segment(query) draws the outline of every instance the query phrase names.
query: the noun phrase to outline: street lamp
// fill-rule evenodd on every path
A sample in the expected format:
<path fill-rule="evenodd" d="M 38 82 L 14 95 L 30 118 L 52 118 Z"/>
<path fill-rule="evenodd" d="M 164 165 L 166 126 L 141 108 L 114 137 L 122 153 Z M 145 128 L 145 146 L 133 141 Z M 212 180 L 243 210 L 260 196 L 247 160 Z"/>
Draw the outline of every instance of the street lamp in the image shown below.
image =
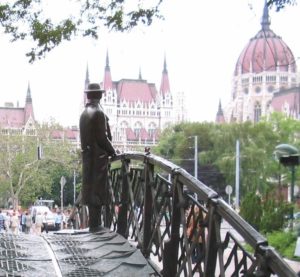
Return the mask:
<path fill-rule="evenodd" d="M 286 167 L 289 167 L 291 171 L 291 180 L 290 195 L 290 199 L 293 206 L 294 203 L 294 195 L 295 175 L 295 166 L 299 165 L 300 163 L 299 159 L 300 155 L 299 154 L 299 150 L 295 147 L 291 145 L 287 144 L 281 144 L 276 146 L 274 154 L 277 159 L 280 163 Z M 291 219 L 293 222 L 293 207 L 292 205 L 291 215 Z"/>
<path fill-rule="evenodd" d="M 64 176 L 62 176 L 60 180 L 61 188 L 61 213 L 63 213 L 63 190 L 65 183 L 66 185 L 66 180 Z"/>
<path fill-rule="evenodd" d="M 198 137 L 196 136 L 192 136 L 188 138 L 194 138 L 194 176 L 197 180 L 198 178 Z"/>
<path fill-rule="evenodd" d="M 75 200 L 76 194 L 76 172 L 74 168 L 73 173 L 73 204 L 75 207 L 75 203 L 76 199 Z"/>

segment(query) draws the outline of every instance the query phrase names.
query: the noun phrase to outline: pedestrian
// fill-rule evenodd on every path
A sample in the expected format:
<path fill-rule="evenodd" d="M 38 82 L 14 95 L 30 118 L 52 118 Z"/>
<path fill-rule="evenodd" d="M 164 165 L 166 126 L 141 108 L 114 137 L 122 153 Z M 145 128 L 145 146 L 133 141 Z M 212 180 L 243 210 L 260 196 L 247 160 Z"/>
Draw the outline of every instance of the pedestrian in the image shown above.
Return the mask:
<path fill-rule="evenodd" d="M 32 226 L 32 218 L 28 211 L 26 211 L 25 216 L 25 233 L 28 234 L 29 234 Z"/>
<path fill-rule="evenodd" d="M 108 160 L 109 156 L 115 156 L 116 152 L 111 142 L 111 134 L 108 122 L 108 118 L 105 114 L 100 105 L 100 100 L 105 91 L 101 89 L 99 84 L 90 83 L 85 91 L 88 101 L 80 117 L 80 132 L 82 155 L 82 204 L 88 206 L 89 214 L 89 230 L 93 232 L 98 231 L 101 227 L 101 210 L 102 206 L 106 205 L 108 200 L 107 176 L 108 170 Z"/>
<path fill-rule="evenodd" d="M 23 232 L 25 232 L 26 226 L 26 222 L 25 224 L 26 217 L 25 212 L 21 212 L 20 223 L 22 233 Z"/>
<path fill-rule="evenodd" d="M 43 216 L 43 221 L 42 232 L 45 231 L 47 232 L 45 233 L 48 233 L 48 229 L 47 216 L 47 212 L 45 212 Z"/>
<path fill-rule="evenodd" d="M 6 231 L 5 220 L 5 218 L 3 214 L 2 215 L 2 211 L 0 208 L 0 233 L 2 233 Z"/>
<path fill-rule="evenodd" d="M 14 235 L 17 235 L 19 231 L 19 218 L 16 212 L 14 210 L 12 217 L 10 219 L 10 226 L 11 230 Z"/>
<path fill-rule="evenodd" d="M 203 217 L 201 212 L 198 206 L 195 205 L 194 207 L 189 209 L 187 221 L 188 226 L 187 227 L 187 236 L 192 248 L 193 248 L 191 256 L 192 258 L 192 263 L 196 263 L 198 264 L 202 259 L 204 255 L 203 251 L 202 236 L 202 230 L 200 224 L 201 221 L 203 221 Z"/>
<path fill-rule="evenodd" d="M 5 217 L 5 228 L 6 232 L 8 232 L 10 227 L 10 222 L 11 216 L 9 212 L 7 210 Z"/>
<path fill-rule="evenodd" d="M 43 223 L 43 217 L 41 213 L 42 212 L 38 212 L 35 217 L 35 231 L 37 235 L 41 235 L 41 231 Z"/>
<path fill-rule="evenodd" d="M 61 230 L 62 221 L 63 219 L 61 211 L 58 211 L 55 217 L 55 229 L 58 230 L 56 231 Z"/>

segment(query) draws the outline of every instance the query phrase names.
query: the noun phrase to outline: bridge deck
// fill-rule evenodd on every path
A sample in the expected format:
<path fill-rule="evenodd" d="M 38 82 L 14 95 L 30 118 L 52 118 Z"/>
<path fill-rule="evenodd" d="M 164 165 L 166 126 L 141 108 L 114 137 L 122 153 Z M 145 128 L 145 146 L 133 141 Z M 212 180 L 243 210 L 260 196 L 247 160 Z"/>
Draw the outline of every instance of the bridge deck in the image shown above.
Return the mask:
<path fill-rule="evenodd" d="M 0 234 L 0 276 L 8 276 L 37 277 L 41 276 L 46 277 L 59 276 L 78 277 L 87 276 L 91 277 L 96 276 L 157 276 L 154 269 L 149 265 L 139 250 L 134 247 L 125 239 L 121 236 L 106 229 L 96 233 L 81 232 L 63 233 L 53 233 L 41 236 L 21 234 L 16 236 L 11 234 Z"/>

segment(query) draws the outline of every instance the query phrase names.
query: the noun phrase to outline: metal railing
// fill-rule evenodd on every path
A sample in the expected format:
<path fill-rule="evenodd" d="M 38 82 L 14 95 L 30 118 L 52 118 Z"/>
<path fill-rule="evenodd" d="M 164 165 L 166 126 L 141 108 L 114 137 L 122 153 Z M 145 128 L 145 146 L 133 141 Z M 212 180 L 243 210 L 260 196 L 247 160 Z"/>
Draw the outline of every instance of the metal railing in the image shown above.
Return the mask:
<path fill-rule="evenodd" d="M 269 246 L 267 240 L 242 218 L 213 190 L 189 174 L 185 170 L 162 158 L 149 153 L 129 152 L 114 157 L 110 164 L 109 188 L 110 196 L 110 203 L 103 211 L 105 226 L 134 242 L 151 264 L 157 269 L 158 275 L 165 276 L 271 276 L 296 276 L 296 274 L 285 261 L 273 248 Z M 252 248 L 251 253 L 245 249 L 245 243 Z M 228 227 L 225 231 L 222 225 L 226 223 Z M 198 255 L 194 255 L 197 249 Z"/>

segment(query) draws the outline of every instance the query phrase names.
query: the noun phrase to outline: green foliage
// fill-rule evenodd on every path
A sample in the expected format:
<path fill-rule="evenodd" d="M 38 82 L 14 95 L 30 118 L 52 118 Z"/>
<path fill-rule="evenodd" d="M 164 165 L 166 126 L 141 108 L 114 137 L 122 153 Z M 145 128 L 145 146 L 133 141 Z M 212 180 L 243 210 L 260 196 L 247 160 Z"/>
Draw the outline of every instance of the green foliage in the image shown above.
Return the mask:
<path fill-rule="evenodd" d="M 300 261 L 299 257 L 294 256 L 295 248 L 296 248 L 297 236 L 295 233 L 288 231 L 290 232 L 280 231 L 277 231 L 269 233 L 266 236 L 269 245 L 275 248 L 276 250 L 281 256 L 291 260 Z M 254 249 L 248 244 L 246 244 L 242 246 L 250 253 L 254 253 Z"/>
<path fill-rule="evenodd" d="M 39 0 L 13 0 L 0 4 L 0 24 L 5 32 L 11 36 L 12 41 L 28 39 L 29 38 L 34 41 L 34 47 L 26 54 L 31 62 L 41 58 L 48 52 L 65 40 L 70 40 L 78 35 L 91 37 L 97 39 L 100 28 L 104 27 L 121 32 L 131 29 L 140 24 L 146 25 L 150 25 L 154 18 L 162 18 L 159 11 L 159 6 L 163 0 L 156 0 L 150 4 L 145 1 L 132 6 L 123 0 L 116 0 L 106 1 L 92 0 L 82 1 L 62 0 L 62 5 L 67 4 L 71 12 L 66 13 L 65 17 L 60 20 L 56 20 L 51 19 L 51 14 L 47 14 L 47 1 Z"/>
<path fill-rule="evenodd" d="M 248 192 L 244 198 L 241 204 L 240 211 L 240 215 L 257 230 L 258 230 L 264 233 L 268 233 L 273 231 L 280 230 L 284 227 L 285 221 L 285 216 L 290 214 L 291 204 L 281 201 L 275 197 L 274 190 L 262 196 L 253 191 L 254 192 Z"/>
<path fill-rule="evenodd" d="M 198 178 L 220 194 L 224 193 L 224 189 L 227 184 L 234 186 L 235 182 L 236 168 L 236 141 L 239 140 L 240 146 L 240 196 L 241 202 L 248 193 L 256 193 L 261 196 L 261 204 L 266 210 L 265 215 L 264 225 L 259 227 L 268 230 L 273 227 L 276 229 L 283 225 L 282 220 L 282 216 L 286 211 L 287 207 L 278 207 L 276 203 L 266 202 L 266 199 L 271 201 L 268 196 L 271 190 L 275 191 L 284 185 L 288 185 L 291 179 L 289 168 L 282 167 L 277 160 L 274 159 L 274 152 L 277 145 L 283 143 L 288 143 L 300 148 L 299 134 L 300 130 L 300 121 L 288 118 L 281 114 L 275 113 L 268 119 L 255 124 L 250 122 L 218 125 L 210 123 L 183 123 L 170 127 L 162 133 L 158 147 L 153 152 L 168 159 L 187 170 L 190 174 L 194 175 L 194 137 L 198 136 Z M 257 226 L 258 219 L 249 215 L 251 223 Z M 297 166 L 296 179 L 298 175 L 299 168 Z M 276 214 L 273 214 L 272 208 L 276 209 Z"/>
<path fill-rule="evenodd" d="M 147 26 L 151 25 L 154 19 L 163 19 L 159 9 L 161 4 L 164 0 L 148 1 L 145 0 L 132 4 L 131 1 L 119 0 L 102 1 L 96 0 L 77 1 L 67 0 L 61 0 L 63 4 L 69 4 L 68 11 L 73 11 L 66 13 L 65 17 L 56 23 L 51 19 L 51 15 L 47 14 L 45 6 L 48 1 L 38 0 L 10 0 L 0 4 L 0 24 L 5 32 L 11 36 L 12 41 L 21 40 L 30 38 L 34 41 L 34 45 L 30 51 L 26 54 L 31 62 L 41 58 L 48 52 L 65 40 L 70 40 L 79 35 L 86 37 L 98 38 L 99 32 L 102 27 L 121 32 L 127 31 L 141 24 Z M 273 5 L 278 12 L 287 5 L 291 5 L 295 4 L 296 0 L 269 0 L 268 4 L 272 9 Z M 69 13 L 73 14 L 70 17 Z"/>
<path fill-rule="evenodd" d="M 245 197 L 244 197 L 240 207 L 240 215 L 250 224 L 256 229 L 259 230 L 261 217 L 263 213 L 261 202 L 261 198 L 254 192 L 251 192 L 247 193 Z"/>
<path fill-rule="evenodd" d="M 261 232 L 267 233 L 272 231 L 281 230 L 284 226 L 285 220 L 285 216 L 289 214 L 291 206 L 288 204 L 283 202 L 279 202 L 272 198 L 266 200 L 263 206 L 263 215 L 261 219 L 260 228 Z"/>
<path fill-rule="evenodd" d="M 57 188 L 57 184 L 63 174 L 70 179 L 69 184 L 73 183 L 73 171 L 78 172 L 80 157 L 78 152 L 74 151 L 74 147 L 67 141 L 61 140 L 55 141 L 51 139 L 53 132 L 61 127 L 56 124 L 50 123 L 36 126 L 36 135 L 32 136 L 25 135 L 21 133 L 9 133 L 5 130 L 0 130 L 0 175 L 1 201 L 3 204 L 7 203 L 9 198 L 15 208 L 19 201 L 24 207 L 33 202 L 39 197 L 45 198 L 54 197 L 57 199 L 60 197 L 60 189 Z M 44 154 L 42 159 L 38 161 L 37 154 L 37 145 L 42 145 Z M 67 200 L 73 204 L 73 195 L 71 200 Z M 73 184 L 71 190 L 73 191 Z"/>
<path fill-rule="evenodd" d="M 270 245 L 276 249 L 280 254 L 288 258 L 293 258 L 294 254 L 295 246 L 297 238 L 297 237 L 293 232 L 289 232 L 275 231 L 276 232 L 269 233 L 267 234 L 267 238 Z"/>

